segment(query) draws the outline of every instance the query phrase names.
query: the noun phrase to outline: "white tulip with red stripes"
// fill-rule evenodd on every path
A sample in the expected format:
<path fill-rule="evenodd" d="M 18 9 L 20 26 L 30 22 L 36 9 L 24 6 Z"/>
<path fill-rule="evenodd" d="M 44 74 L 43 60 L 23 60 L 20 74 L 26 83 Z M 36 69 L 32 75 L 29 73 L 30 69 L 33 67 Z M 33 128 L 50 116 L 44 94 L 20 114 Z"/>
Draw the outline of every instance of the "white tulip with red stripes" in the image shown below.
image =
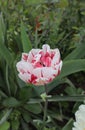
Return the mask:
<path fill-rule="evenodd" d="M 52 81 L 55 77 L 59 75 L 62 67 L 62 61 L 60 57 L 60 53 L 58 48 L 54 49 L 50 49 L 50 46 L 46 44 L 42 46 L 42 49 L 33 49 L 28 53 L 22 53 L 22 57 L 21 61 L 19 61 L 16 65 L 17 69 L 19 73 L 18 75 L 24 82 L 29 83 L 36 85 L 42 85 L 47 84 Z"/>

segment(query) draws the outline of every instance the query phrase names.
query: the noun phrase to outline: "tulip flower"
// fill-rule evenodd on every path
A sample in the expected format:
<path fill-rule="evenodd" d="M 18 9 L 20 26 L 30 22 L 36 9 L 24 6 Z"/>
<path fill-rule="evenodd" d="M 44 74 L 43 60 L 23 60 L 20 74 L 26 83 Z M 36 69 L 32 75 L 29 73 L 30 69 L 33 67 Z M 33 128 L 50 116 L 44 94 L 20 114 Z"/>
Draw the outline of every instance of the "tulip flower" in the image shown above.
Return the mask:
<path fill-rule="evenodd" d="M 36 85 L 42 85 L 50 83 L 55 77 L 59 75 L 62 67 L 62 61 L 60 57 L 60 54 L 59 49 L 55 48 L 57 49 L 50 49 L 50 46 L 46 44 L 45 43 L 42 47 L 42 49 L 33 49 L 28 53 L 22 53 L 22 56 L 21 61 L 19 61 L 16 65 L 17 69 L 19 73 L 18 75 L 20 78 L 22 80 L 27 83 L 30 83 Z"/>

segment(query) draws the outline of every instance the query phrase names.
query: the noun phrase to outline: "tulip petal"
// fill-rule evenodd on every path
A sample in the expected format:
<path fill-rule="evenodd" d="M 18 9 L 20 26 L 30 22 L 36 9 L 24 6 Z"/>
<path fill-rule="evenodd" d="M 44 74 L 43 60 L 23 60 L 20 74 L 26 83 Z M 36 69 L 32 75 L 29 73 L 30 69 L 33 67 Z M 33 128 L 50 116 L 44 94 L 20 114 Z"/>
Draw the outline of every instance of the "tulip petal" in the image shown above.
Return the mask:
<path fill-rule="evenodd" d="M 49 80 L 46 78 L 41 78 L 43 77 L 39 78 L 36 80 L 36 84 L 34 85 L 44 85 L 49 82 L 46 82 Z"/>
<path fill-rule="evenodd" d="M 57 72 L 55 72 L 57 71 L 50 67 L 45 67 L 43 68 L 42 69 L 42 73 L 43 77 L 50 79 L 50 78 L 54 78 L 54 74 L 55 76 Z"/>
<path fill-rule="evenodd" d="M 63 63 L 64 62 L 60 61 L 59 66 L 60 72 L 61 70 Z"/>
<path fill-rule="evenodd" d="M 40 49 L 32 49 L 29 53 L 27 61 L 30 62 L 33 60 L 34 56 L 40 52 Z"/>
<path fill-rule="evenodd" d="M 34 65 L 38 62 L 40 61 L 41 55 L 39 54 L 37 54 L 33 57 L 32 62 Z"/>
<path fill-rule="evenodd" d="M 31 80 L 31 75 L 28 73 L 23 73 L 25 74 L 19 73 L 18 75 L 20 79 L 27 83 L 28 82 L 29 83 L 30 78 Z"/>
<path fill-rule="evenodd" d="M 55 54 L 51 63 L 52 67 L 53 66 L 59 63 L 60 61 L 60 54 L 59 49 L 56 49 L 54 50 Z"/>
<path fill-rule="evenodd" d="M 21 61 L 17 63 L 16 66 L 18 71 L 23 73 L 30 72 L 31 73 L 33 69 L 33 68 L 32 64 L 31 64 L 27 62 Z"/>
<path fill-rule="evenodd" d="M 43 45 L 42 47 L 44 54 L 47 52 L 49 53 L 50 51 L 50 46 L 47 44 Z"/>
<path fill-rule="evenodd" d="M 36 54 L 39 54 L 40 50 L 41 49 L 33 49 L 29 52 L 31 52 L 34 57 Z"/>
<path fill-rule="evenodd" d="M 36 68 L 33 70 L 33 74 L 37 76 L 38 78 L 42 77 L 41 74 L 42 73 L 42 69 L 40 68 Z"/>
<path fill-rule="evenodd" d="M 22 61 L 27 61 L 28 58 L 28 54 L 26 53 L 22 53 Z"/>

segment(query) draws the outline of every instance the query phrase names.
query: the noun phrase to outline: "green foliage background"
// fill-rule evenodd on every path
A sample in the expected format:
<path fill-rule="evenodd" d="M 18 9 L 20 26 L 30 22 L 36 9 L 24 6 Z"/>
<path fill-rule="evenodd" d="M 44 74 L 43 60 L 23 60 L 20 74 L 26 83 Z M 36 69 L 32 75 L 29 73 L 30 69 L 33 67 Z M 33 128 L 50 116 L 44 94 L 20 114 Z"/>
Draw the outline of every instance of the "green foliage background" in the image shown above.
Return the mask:
<path fill-rule="evenodd" d="M 0 0 L 0 129 L 3 130 L 40 130 L 43 122 L 42 120 L 43 116 L 43 107 L 44 105 L 40 95 L 44 92 L 44 86 L 36 87 L 31 85 L 27 85 L 18 78 L 16 68 L 16 64 L 20 59 L 22 52 L 29 52 L 32 48 L 36 48 L 40 47 L 44 44 L 49 44 L 53 48 L 60 48 L 61 56 L 63 60 L 63 66 L 61 74 L 51 83 L 47 85 L 48 93 L 52 97 L 48 99 L 49 103 L 48 105 L 48 109 L 46 123 L 44 130 L 71 130 L 73 125 L 74 114 L 78 107 L 85 99 L 84 95 L 85 79 L 84 81 L 85 73 L 85 1 L 83 0 L 79 1 L 79 0 L 37 0 Z"/>

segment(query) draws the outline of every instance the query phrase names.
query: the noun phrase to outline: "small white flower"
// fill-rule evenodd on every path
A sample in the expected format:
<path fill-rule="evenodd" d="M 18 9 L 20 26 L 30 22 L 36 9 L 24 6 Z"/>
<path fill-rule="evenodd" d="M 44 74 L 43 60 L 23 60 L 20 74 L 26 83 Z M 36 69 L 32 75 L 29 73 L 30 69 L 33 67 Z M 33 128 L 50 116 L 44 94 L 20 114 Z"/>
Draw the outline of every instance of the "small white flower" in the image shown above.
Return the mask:
<path fill-rule="evenodd" d="M 85 105 L 80 105 L 79 108 L 79 110 L 75 113 L 75 117 L 76 121 L 74 123 L 74 128 L 73 126 L 72 130 L 85 130 Z"/>

